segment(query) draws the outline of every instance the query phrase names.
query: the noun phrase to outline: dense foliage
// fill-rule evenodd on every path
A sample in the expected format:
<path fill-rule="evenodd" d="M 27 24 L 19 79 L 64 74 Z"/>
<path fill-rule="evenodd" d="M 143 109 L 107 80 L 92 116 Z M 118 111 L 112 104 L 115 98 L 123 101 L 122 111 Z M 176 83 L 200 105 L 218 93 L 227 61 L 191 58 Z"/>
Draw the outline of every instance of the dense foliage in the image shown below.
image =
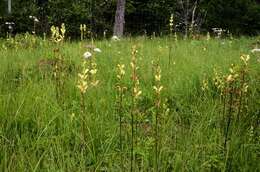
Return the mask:
<path fill-rule="evenodd" d="M 6 21 L 15 21 L 15 32 L 21 32 L 32 31 L 33 25 L 33 21 L 28 17 L 31 15 L 38 17 L 40 22 L 37 26 L 38 33 L 42 33 L 48 31 L 51 25 L 59 25 L 63 22 L 67 24 L 68 31 L 71 36 L 79 35 L 79 26 L 82 22 L 86 24 L 96 33 L 102 35 L 104 30 L 111 34 L 113 26 L 116 7 L 116 0 L 30 0 L 25 1 L 21 0 L 12 1 L 12 14 L 7 16 L 7 1 L 0 1 L 0 32 L 3 37 L 7 30 Z M 236 34 L 258 34 L 260 31 L 260 6 L 258 1 L 254 0 L 197 0 L 197 7 L 195 14 L 199 21 L 199 31 L 204 32 L 209 30 L 213 27 L 220 27 L 230 31 Z M 174 20 L 177 31 L 183 31 L 184 29 L 183 18 L 186 12 L 186 7 L 191 14 L 196 0 L 189 0 L 189 5 L 186 6 L 186 0 L 128 0 L 126 7 L 126 34 L 141 34 L 146 33 L 150 34 L 154 32 L 159 33 L 161 32 L 168 33 L 169 27 L 169 18 L 172 13 L 174 14 Z M 190 15 L 187 20 L 192 20 Z M 184 7 L 180 5 L 184 3 Z"/>

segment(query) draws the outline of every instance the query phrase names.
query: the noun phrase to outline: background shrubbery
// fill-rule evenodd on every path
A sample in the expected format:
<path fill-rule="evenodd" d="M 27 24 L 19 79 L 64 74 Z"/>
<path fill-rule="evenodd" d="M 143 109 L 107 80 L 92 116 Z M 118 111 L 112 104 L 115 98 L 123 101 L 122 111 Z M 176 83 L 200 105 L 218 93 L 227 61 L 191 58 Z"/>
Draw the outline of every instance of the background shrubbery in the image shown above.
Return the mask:
<path fill-rule="evenodd" d="M 6 11 L 7 7 L 7 1 L 0 1 L 0 35 L 4 37 L 7 27 L 3 24 L 7 21 L 13 21 L 16 23 L 15 32 L 21 33 L 22 32 L 31 31 L 33 27 L 33 22 L 28 16 L 33 15 L 39 18 L 41 22 L 38 24 L 37 29 L 38 33 L 48 32 L 50 25 L 59 25 L 63 22 L 67 24 L 68 32 L 70 36 L 74 37 L 79 35 L 79 25 L 82 23 L 88 24 L 94 32 L 101 36 L 103 35 L 104 30 L 106 30 L 108 34 L 112 34 L 114 20 L 114 16 L 116 8 L 116 0 L 47 0 L 29 0 L 25 1 L 21 0 L 12 1 L 12 15 L 8 16 Z M 260 4 L 255 0 L 199 0 L 199 4 L 196 14 L 201 16 L 202 21 L 199 30 L 204 32 L 214 27 L 221 27 L 235 34 L 247 34 L 251 35 L 260 33 Z M 154 32 L 159 33 L 167 33 L 169 29 L 168 26 L 170 14 L 174 13 L 174 23 L 179 26 L 175 28 L 179 31 L 183 31 L 183 24 L 181 24 L 183 16 L 183 10 L 177 0 L 127 0 L 126 15 L 126 33 L 129 34 L 139 34 L 138 35 L 146 33 L 151 34 Z M 195 0 L 190 0 L 190 3 L 193 4 Z"/>

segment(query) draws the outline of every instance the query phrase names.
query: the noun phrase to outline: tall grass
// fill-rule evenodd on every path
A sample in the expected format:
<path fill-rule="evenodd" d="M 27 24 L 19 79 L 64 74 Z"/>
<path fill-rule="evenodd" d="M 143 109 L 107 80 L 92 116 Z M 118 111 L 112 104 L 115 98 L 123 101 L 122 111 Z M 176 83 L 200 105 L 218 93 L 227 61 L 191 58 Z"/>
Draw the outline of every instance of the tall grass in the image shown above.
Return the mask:
<path fill-rule="evenodd" d="M 133 150 L 133 171 L 193 171 L 259 171 L 260 133 L 259 123 L 260 91 L 260 64 L 257 60 L 257 55 L 250 54 L 250 45 L 255 42 L 255 38 L 242 38 L 230 40 L 179 40 L 175 43 L 173 39 L 161 38 L 137 38 L 127 38 L 117 42 L 103 41 L 97 41 L 93 43 L 103 51 L 95 55 L 98 71 L 95 77 L 100 81 L 97 88 L 88 90 L 85 102 L 84 121 L 86 125 L 82 132 L 82 119 L 81 94 L 77 87 L 78 75 L 81 71 L 83 53 L 79 50 L 83 43 L 76 42 L 64 43 L 60 49 L 66 68 L 63 83 L 62 102 L 63 106 L 57 101 L 55 81 L 53 77 L 52 64 L 46 62 L 42 64 L 42 59 L 53 59 L 53 45 L 47 41 L 36 40 L 34 47 L 8 44 L 5 40 L 1 41 L 0 64 L 0 171 L 129 171 L 131 166 L 131 159 L 129 155 Z M 239 132 L 233 129 L 233 134 L 229 136 L 228 155 L 224 154 L 223 135 L 221 128 L 223 119 L 223 100 L 213 81 L 214 73 L 213 68 L 218 68 L 224 76 L 228 74 L 230 63 L 239 64 L 239 58 L 243 53 L 252 55 L 248 65 L 248 92 L 246 96 L 246 111 L 239 109 Z M 156 150 L 156 163 L 154 153 L 156 141 L 154 137 L 153 124 L 153 113 L 155 108 L 154 89 L 154 75 L 151 61 L 159 56 L 162 77 L 161 82 L 164 88 L 160 95 L 161 105 L 167 109 L 167 114 L 162 121 L 158 121 L 156 129 L 159 133 L 160 148 Z M 132 91 L 131 69 L 130 65 L 131 57 L 131 46 L 137 45 L 139 87 L 142 92 L 139 100 L 135 102 L 134 110 L 134 119 L 138 119 L 138 124 L 134 120 L 131 129 Z M 117 64 L 126 64 L 124 85 L 127 89 L 124 93 L 124 105 L 120 104 L 120 110 L 114 108 L 117 101 L 118 90 L 114 88 L 118 82 L 116 68 Z M 201 89 L 204 76 L 209 77 L 207 91 Z M 175 63 L 169 64 L 169 45 L 174 43 L 171 60 Z M 134 139 L 130 139 L 134 123 L 138 128 L 138 133 L 134 132 Z M 120 125 L 118 125 L 118 113 L 120 113 Z M 120 141 L 120 154 L 118 154 L 118 145 Z M 82 140 L 83 131 L 86 139 Z M 131 143 L 135 138 L 137 144 Z M 160 117 L 164 114 L 156 114 Z"/>

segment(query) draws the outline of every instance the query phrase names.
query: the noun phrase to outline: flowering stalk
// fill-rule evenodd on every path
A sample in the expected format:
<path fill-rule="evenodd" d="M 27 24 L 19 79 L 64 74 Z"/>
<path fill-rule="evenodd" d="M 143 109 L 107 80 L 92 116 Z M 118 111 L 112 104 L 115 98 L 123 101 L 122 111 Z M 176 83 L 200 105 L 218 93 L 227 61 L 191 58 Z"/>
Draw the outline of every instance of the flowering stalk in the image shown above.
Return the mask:
<path fill-rule="evenodd" d="M 238 124 L 238 123 L 241 117 L 241 113 L 243 112 L 244 107 L 246 107 L 245 101 L 247 92 L 248 92 L 247 76 L 248 72 L 248 62 L 250 58 L 249 55 L 243 55 L 239 58 L 241 59 L 243 64 L 239 66 L 236 66 L 232 64 L 229 70 L 229 74 L 227 76 L 223 77 L 219 76 L 215 70 L 215 76 L 214 81 L 215 85 L 220 91 L 221 96 L 223 100 L 223 126 L 224 144 L 224 148 L 226 155 L 228 140 L 231 140 L 232 130 L 233 123 L 234 124 Z M 238 127 L 238 125 L 233 126 Z M 238 130 L 239 132 L 239 128 L 237 128 Z"/>
<path fill-rule="evenodd" d="M 120 148 L 120 152 L 121 170 L 123 170 L 123 165 L 122 144 L 122 120 L 123 106 L 123 102 L 124 92 L 126 89 L 126 88 L 123 83 L 123 79 L 125 75 L 125 65 L 123 64 L 118 64 L 117 67 L 117 82 L 116 86 L 117 90 L 117 112 L 119 115 L 119 130 Z"/>
<path fill-rule="evenodd" d="M 80 24 L 81 40 L 82 41 L 83 41 L 85 37 L 87 30 L 86 24 Z"/>
<path fill-rule="evenodd" d="M 77 88 L 79 89 L 80 93 L 80 105 L 81 109 L 82 117 L 84 119 L 86 111 L 85 101 L 86 94 L 89 89 L 97 86 L 99 82 L 96 77 L 97 71 L 97 65 L 95 62 L 87 61 L 93 55 L 89 52 L 86 52 L 83 54 L 84 60 L 82 64 L 82 72 L 78 74 L 78 79 Z M 85 138 L 84 134 L 85 124 L 85 120 L 83 120 L 82 128 L 83 139 L 84 138 Z M 89 62 L 89 65 L 88 63 Z"/>
<path fill-rule="evenodd" d="M 171 43 L 173 30 L 174 22 L 173 24 L 174 20 L 173 15 L 172 13 L 169 21 L 170 31 L 170 36 L 169 43 L 170 41 L 169 48 L 169 57 L 168 61 L 170 62 L 168 62 L 170 66 L 171 61 L 171 57 L 172 47 Z"/>
<path fill-rule="evenodd" d="M 82 67 L 82 72 L 78 74 L 78 82 L 77 86 L 80 91 L 81 99 L 81 109 L 82 115 L 85 111 L 85 96 L 84 96 L 86 92 L 89 87 L 88 79 L 89 77 L 89 69 L 85 66 L 87 66 L 86 61 L 84 61 Z"/>
<path fill-rule="evenodd" d="M 158 150 L 159 136 L 158 132 L 159 128 L 159 117 L 161 106 L 161 92 L 163 88 L 162 84 L 161 83 L 161 69 L 158 63 L 158 61 L 155 65 L 155 75 L 154 73 L 155 85 L 153 87 L 155 95 L 155 106 L 156 110 L 155 115 L 155 137 L 154 135 L 155 141 L 155 160 L 156 170 L 154 171 L 158 171 L 159 170 L 158 165 L 158 160 L 159 152 Z"/>
<path fill-rule="evenodd" d="M 248 62 L 250 58 L 250 56 L 248 55 L 242 55 L 240 58 L 243 64 L 242 63 L 242 68 L 240 70 L 240 79 L 241 81 L 240 86 L 241 88 L 239 90 L 239 103 L 238 108 L 237 117 L 236 121 L 238 122 L 240 118 L 241 113 L 243 109 L 242 107 L 244 100 L 244 96 L 245 98 L 248 91 L 248 85 L 246 81 L 246 77 L 248 73 Z"/>
<path fill-rule="evenodd" d="M 131 171 L 133 171 L 133 167 L 134 153 L 134 123 L 135 121 L 134 116 L 136 115 L 137 111 L 137 106 L 136 108 L 137 100 L 139 99 L 142 92 L 140 89 L 139 85 L 139 81 L 137 73 L 138 68 L 137 64 L 137 60 L 136 56 L 137 52 L 136 46 L 133 46 L 132 49 L 132 59 L 130 65 L 131 65 L 132 73 L 131 77 L 132 83 L 132 100 L 131 117 Z M 137 130 L 137 127 L 136 128 Z"/>
<path fill-rule="evenodd" d="M 55 43 L 57 47 L 53 50 L 54 52 L 55 59 L 54 70 L 54 74 L 56 90 L 56 97 L 58 101 L 58 102 L 62 104 L 63 107 L 64 103 L 64 98 L 63 100 L 64 94 L 64 88 L 65 78 L 65 74 L 64 69 L 65 71 L 64 62 L 64 58 L 62 54 L 60 52 L 60 47 L 62 44 L 65 38 L 66 29 L 64 23 L 63 25 L 62 23 L 61 28 L 52 26 L 51 29 L 52 36 L 51 37 L 52 42 L 54 42 Z"/>
<path fill-rule="evenodd" d="M 221 73 L 215 68 L 214 69 L 214 74 L 213 81 L 214 85 L 217 89 L 219 91 L 220 97 L 220 101 L 223 105 L 221 122 L 220 123 L 220 127 L 221 125 L 220 129 L 224 128 L 225 119 L 226 107 L 226 103 L 227 95 L 225 89 L 226 86 L 225 77 L 221 75 L 223 74 Z M 221 132 L 222 134 L 222 129 Z"/>

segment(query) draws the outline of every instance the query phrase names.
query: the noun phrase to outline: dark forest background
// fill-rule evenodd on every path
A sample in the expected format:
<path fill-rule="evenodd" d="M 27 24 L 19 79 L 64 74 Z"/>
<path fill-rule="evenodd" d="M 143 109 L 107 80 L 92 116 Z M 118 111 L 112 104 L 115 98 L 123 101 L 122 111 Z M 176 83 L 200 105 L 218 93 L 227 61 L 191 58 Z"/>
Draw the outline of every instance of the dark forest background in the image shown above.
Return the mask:
<path fill-rule="evenodd" d="M 110 35 L 112 35 L 116 5 L 116 0 L 12 0 L 12 14 L 7 14 L 7 0 L 0 0 L 0 36 L 6 35 L 7 29 L 6 22 L 11 21 L 15 22 L 14 33 L 21 33 L 33 30 L 33 20 L 28 16 L 36 16 L 40 21 L 36 26 L 36 33 L 41 34 L 49 31 L 50 25 L 59 25 L 65 22 L 68 33 L 71 37 L 80 35 L 79 24 L 86 24 L 95 33 L 101 36 L 105 30 Z M 236 35 L 255 35 L 260 33 L 260 4 L 259 0 L 198 0 L 197 8 L 195 13 L 197 25 L 196 26 L 196 31 L 201 33 L 211 31 L 211 28 L 217 27 L 225 29 Z M 127 0 L 126 7 L 125 22 L 125 34 L 137 35 L 141 35 L 145 33 L 152 34 L 153 32 L 166 34 L 169 33 L 169 17 L 174 13 L 174 20 L 175 30 L 181 33 L 184 29 L 183 18 L 186 11 L 191 11 L 196 0 L 189 0 L 189 6 L 182 7 L 180 1 L 186 3 L 187 0 Z M 192 20 L 190 15 L 188 20 Z"/>

